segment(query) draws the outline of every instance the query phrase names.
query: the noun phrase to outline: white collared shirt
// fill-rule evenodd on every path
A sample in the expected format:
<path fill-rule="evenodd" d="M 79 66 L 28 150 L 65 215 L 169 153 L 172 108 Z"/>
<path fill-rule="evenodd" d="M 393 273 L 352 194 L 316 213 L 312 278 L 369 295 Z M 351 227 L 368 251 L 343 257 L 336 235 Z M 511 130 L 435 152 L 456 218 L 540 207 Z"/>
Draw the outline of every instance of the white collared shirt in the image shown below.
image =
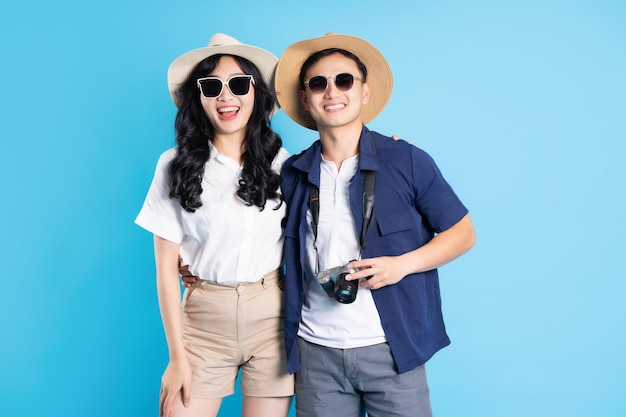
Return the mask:
<path fill-rule="evenodd" d="M 156 235 L 181 245 L 180 252 L 183 264 L 189 265 L 190 272 L 203 279 L 221 283 L 249 282 L 258 280 L 265 274 L 279 267 L 282 261 L 283 237 L 281 223 L 286 211 L 285 203 L 276 211 L 277 200 L 268 200 L 263 212 L 256 206 L 248 206 L 236 194 L 242 168 L 235 160 L 220 154 L 214 146 L 210 143 L 211 155 L 206 164 L 202 184 L 202 206 L 193 213 L 185 211 L 177 200 L 169 197 L 169 192 L 167 168 L 175 153 L 175 147 L 163 153 L 159 159 L 153 180 L 142 208 L 135 221 L 140 226 Z M 289 154 L 282 148 L 271 166 L 274 171 L 278 172 Z"/>
<path fill-rule="evenodd" d="M 355 302 L 348 304 L 343 304 L 328 296 L 314 276 L 316 261 L 316 252 L 313 246 L 314 237 L 311 226 L 311 215 L 310 210 L 307 214 L 307 231 L 305 268 L 306 282 L 306 295 L 298 335 L 308 341 L 319 345 L 337 348 L 350 348 L 374 345 L 386 341 L 385 336 L 370 288 L 359 288 Z M 358 168 L 358 155 L 344 161 L 338 171 L 334 162 L 322 160 L 320 178 L 320 212 L 318 230 L 317 245 L 321 270 L 343 265 L 358 257 L 360 246 L 355 224 L 350 208 L 349 199 L 349 185 Z"/>

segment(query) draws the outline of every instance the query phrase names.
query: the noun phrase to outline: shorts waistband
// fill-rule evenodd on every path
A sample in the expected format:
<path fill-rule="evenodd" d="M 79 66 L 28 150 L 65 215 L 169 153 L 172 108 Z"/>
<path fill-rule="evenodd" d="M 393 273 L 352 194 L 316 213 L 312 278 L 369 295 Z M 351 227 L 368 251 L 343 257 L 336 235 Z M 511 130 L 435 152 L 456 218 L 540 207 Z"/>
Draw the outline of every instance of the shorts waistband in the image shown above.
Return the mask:
<path fill-rule="evenodd" d="M 283 267 L 280 267 L 263 275 L 259 280 L 249 282 L 227 283 L 219 283 L 200 279 L 191 287 L 197 287 L 219 291 L 221 290 L 226 291 L 236 290 L 240 292 L 242 288 L 252 289 L 269 288 L 278 285 L 283 289 L 284 283 Z"/>

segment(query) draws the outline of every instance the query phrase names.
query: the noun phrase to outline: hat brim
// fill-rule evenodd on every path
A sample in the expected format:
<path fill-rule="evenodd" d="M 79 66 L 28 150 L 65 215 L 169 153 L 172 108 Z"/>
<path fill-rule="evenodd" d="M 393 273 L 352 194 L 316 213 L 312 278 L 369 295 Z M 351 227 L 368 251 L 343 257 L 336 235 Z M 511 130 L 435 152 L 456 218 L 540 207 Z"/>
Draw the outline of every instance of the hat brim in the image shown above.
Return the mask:
<path fill-rule="evenodd" d="M 278 58 L 268 51 L 251 45 L 241 44 L 229 44 L 225 45 L 209 46 L 189 51 L 180 56 L 173 61 L 168 68 L 167 77 L 169 91 L 172 99 L 178 108 L 176 92 L 180 86 L 184 83 L 193 69 L 198 63 L 207 58 L 214 55 L 223 54 L 238 56 L 246 59 L 252 62 L 259 70 L 266 84 L 270 86 L 272 82 Z M 278 109 L 277 105 L 274 110 L 274 114 Z"/>
<path fill-rule="evenodd" d="M 302 126 L 317 131 L 316 123 L 307 111 L 303 108 L 300 98 L 299 74 L 303 64 L 312 54 L 330 48 L 337 48 L 351 52 L 361 60 L 368 70 L 367 83 L 371 85 L 369 102 L 363 107 L 362 114 L 363 123 L 367 123 L 376 117 L 383 109 L 391 96 L 393 85 L 393 79 L 390 67 L 382 54 L 370 43 L 360 38 L 348 35 L 334 34 L 328 34 L 324 36 L 294 43 L 285 50 L 276 66 L 275 79 L 275 90 L 277 99 L 281 107 L 290 118 Z"/>

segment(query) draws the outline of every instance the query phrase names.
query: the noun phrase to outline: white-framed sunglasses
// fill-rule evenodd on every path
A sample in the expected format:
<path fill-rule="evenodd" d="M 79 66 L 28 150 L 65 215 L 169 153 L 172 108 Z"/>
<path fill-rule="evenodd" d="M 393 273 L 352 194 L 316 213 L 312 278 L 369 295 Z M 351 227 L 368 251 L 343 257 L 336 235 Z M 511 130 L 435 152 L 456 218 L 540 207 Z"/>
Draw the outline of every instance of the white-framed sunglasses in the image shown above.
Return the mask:
<path fill-rule="evenodd" d="M 224 81 L 217 77 L 212 76 L 208 77 L 200 78 L 197 80 L 197 84 L 203 96 L 207 98 L 215 98 L 221 95 L 225 84 L 234 96 L 243 96 L 249 93 L 251 83 L 256 84 L 253 75 L 234 75 L 224 82 Z"/>

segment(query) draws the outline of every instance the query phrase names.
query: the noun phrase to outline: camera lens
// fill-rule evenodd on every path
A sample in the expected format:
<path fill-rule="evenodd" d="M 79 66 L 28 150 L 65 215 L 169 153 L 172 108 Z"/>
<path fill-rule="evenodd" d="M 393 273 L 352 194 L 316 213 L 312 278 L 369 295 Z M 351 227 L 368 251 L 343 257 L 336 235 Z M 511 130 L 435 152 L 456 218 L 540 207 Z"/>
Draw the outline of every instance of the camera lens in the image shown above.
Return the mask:
<path fill-rule="evenodd" d="M 335 287 L 334 298 L 339 302 L 344 304 L 348 304 L 354 302 L 356 298 L 358 287 L 358 281 L 346 281 L 345 277 L 348 273 L 342 273 L 337 276 Z"/>

